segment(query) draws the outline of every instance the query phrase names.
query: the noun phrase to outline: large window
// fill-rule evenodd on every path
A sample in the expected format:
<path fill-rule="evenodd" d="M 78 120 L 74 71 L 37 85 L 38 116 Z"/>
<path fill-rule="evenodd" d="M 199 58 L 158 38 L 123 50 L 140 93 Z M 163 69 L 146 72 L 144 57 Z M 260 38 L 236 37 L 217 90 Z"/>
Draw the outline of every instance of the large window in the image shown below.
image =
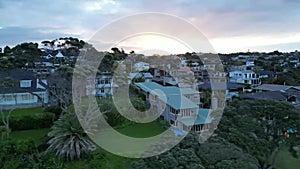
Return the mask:
<path fill-rule="evenodd" d="M 20 87 L 24 88 L 31 87 L 31 80 L 21 80 L 20 83 Z"/>
<path fill-rule="evenodd" d="M 13 95 L 4 95 L 4 101 L 9 102 L 14 100 L 14 99 Z"/>
<path fill-rule="evenodd" d="M 29 94 L 23 94 L 21 96 L 23 101 L 24 100 L 31 100 L 35 97 L 33 95 Z"/>

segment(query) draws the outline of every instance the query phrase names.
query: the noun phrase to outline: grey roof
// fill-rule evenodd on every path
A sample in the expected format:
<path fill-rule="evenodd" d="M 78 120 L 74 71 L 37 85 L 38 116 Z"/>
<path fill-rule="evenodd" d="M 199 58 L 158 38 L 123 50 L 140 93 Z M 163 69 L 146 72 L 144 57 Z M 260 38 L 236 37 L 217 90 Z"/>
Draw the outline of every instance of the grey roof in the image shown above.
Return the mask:
<path fill-rule="evenodd" d="M 32 74 L 33 73 L 22 69 L 14 69 L 12 70 L 4 70 L 0 71 L 0 78 L 11 78 L 17 80 L 31 80 L 36 79 L 34 75 Z"/>
<path fill-rule="evenodd" d="M 300 90 L 300 87 L 298 86 L 281 85 L 276 84 L 263 84 L 261 85 L 254 88 L 254 89 L 258 90 L 271 91 L 282 91 L 292 88 L 296 88 L 294 89 Z"/>
<path fill-rule="evenodd" d="M 36 88 L 37 84 L 37 79 L 31 72 L 21 69 L 12 69 L 14 70 L 0 71 L 0 79 L 2 80 L 7 78 L 12 79 L 13 83 L 14 83 L 13 86 L 1 87 L 0 88 L 0 93 L 3 94 L 17 93 L 36 92 L 41 92 L 46 90 L 44 89 L 42 89 Z M 25 88 L 21 88 L 20 85 L 20 81 L 23 80 L 31 80 L 31 87 Z"/>
<path fill-rule="evenodd" d="M 272 76 L 276 75 L 276 73 L 272 71 L 266 70 L 262 70 L 257 73 L 260 75 L 272 75 Z"/>
<path fill-rule="evenodd" d="M 267 91 L 265 92 L 249 93 L 240 94 L 239 97 L 242 99 L 247 99 L 264 100 L 275 100 L 280 101 L 288 99 L 281 93 L 283 92 L 277 91 Z"/>
<path fill-rule="evenodd" d="M 197 86 L 201 89 L 205 89 L 220 90 L 226 90 L 224 89 L 231 90 L 238 89 L 242 89 L 246 86 L 240 84 L 229 82 L 225 83 L 224 81 L 224 83 L 220 82 L 215 82 L 211 83 L 204 83 Z"/>
<path fill-rule="evenodd" d="M 249 73 L 256 73 L 254 71 L 250 70 L 234 70 L 229 72 L 236 72 Z"/>

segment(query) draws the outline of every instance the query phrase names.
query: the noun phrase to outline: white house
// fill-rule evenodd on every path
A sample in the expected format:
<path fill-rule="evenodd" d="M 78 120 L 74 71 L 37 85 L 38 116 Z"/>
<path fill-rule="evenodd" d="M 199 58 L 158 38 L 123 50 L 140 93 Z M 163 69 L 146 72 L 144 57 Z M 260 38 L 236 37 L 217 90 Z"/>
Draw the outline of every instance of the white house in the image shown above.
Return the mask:
<path fill-rule="evenodd" d="M 247 60 L 246 63 L 246 67 L 254 67 L 255 66 L 255 62 L 252 60 Z"/>
<path fill-rule="evenodd" d="M 134 68 L 138 71 L 145 71 L 149 70 L 150 66 L 149 63 L 143 62 L 138 62 L 134 64 Z"/>
<path fill-rule="evenodd" d="M 112 74 L 110 73 L 103 73 L 101 74 L 96 76 L 96 77 L 93 82 L 93 80 L 88 81 L 87 85 L 86 86 L 86 95 L 103 96 L 109 95 L 113 95 L 113 91 L 116 91 L 119 86 L 113 81 Z"/>
<path fill-rule="evenodd" d="M 42 105 L 48 103 L 48 95 L 47 90 L 40 83 L 48 83 L 44 80 L 41 80 L 35 77 L 29 72 L 19 69 L 7 71 L 0 71 L 0 105 L 4 109 L 8 109 L 12 107 L 21 108 L 33 107 L 37 107 Z"/>
<path fill-rule="evenodd" d="M 233 71 L 229 72 L 229 81 L 235 83 L 237 83 L 248 84 L 252 86 L 256 86 L 261 84 L 261 79 L 260 81 L 259 75 L 254 72 L 250 70 L 240 70 L 242 71 L 237 70 L 235 71 Z"/>

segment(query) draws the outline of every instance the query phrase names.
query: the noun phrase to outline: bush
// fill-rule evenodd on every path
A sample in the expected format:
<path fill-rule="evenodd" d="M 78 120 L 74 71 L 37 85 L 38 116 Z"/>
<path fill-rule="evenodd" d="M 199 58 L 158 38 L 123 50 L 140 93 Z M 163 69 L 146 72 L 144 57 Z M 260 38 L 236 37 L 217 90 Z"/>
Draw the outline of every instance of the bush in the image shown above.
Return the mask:
<path fill-rule="evenodd" d="M 50 107 L 46 107 L 44 110 L 44 112 L 49 112 L 55 114 L 56 119 L 58 119 L 62 112 L 62 109 L 60 107 L 56 106 L 52 106 Z"/>
<path fill-rule="evenodd" d="M 13 131 L 22 130 L 26 130 L 44 128 L 50 128 L 52 125 L 55 118 L 55 116 L 54 114 L 45 112 L 45 113 L 30 115 L 15 117 L 10 119 L 10 127 Z"/>

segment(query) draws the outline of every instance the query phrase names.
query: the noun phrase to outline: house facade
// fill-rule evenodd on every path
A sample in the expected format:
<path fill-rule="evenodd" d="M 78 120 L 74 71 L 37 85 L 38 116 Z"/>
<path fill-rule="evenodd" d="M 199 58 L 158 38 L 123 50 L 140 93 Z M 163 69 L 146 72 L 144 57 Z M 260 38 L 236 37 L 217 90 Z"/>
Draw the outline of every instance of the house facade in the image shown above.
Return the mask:
<path fill-rule="evenodd" d="M 134 68 L 138 71 L 145 71 L 149 70 L 150 66 L 149 63 L 143 62 L 138 62 L 134 64 Z"/>
<path fill-rule="evenodd" d="M 261 84 L 261 79 L 260 81 L 259 75 L 254 72 L 250 70 L 241 70 L 243 71 L 235 70 L 237 71 L 233 71 L 229 72 L 229 81 L 234 83 L 238 83 L 247 84 L 253 86 L 257 86 Z"/>
<path fill-rule="evenodd" d="M 113 95 L 113 92 L 116 91 L 119 86 L 113 81 L 113 78 L 111 73 L 104 73 L 97 75 L 95 79 L 88 80 L 87 84 L 86 85 L 86 95 L 90 95 L 99 96 L 99 97 L 109 95 Z"/>
<path fill-rule="evenodd" d="M 141 89 L 146 96 L 147 101 L 149 101 L 155 112 L 155 113 L 160 114 L 160 117 L 169 123 L 174 129 L 182 131 L 183 133 L 187 133 L 190 131 L 200 132 L 206 130 L 208 130 L 211 126 L 212 118 L 210 117 L 211 109 L 204 109 L 200 108 L 202 104 L 200 101 L 200 93 L 197 91 L 190 88 L 180 88 L 173 86 L 163 86 L 158 84 L 154 82 L 145 82 L 143 83 L 135 83 L 135 85 Z"/>
<path fill-rule="evenodd" d="M 22 108 L 37 107 L 48 103 L 48 94 L 46 89 L 40 84 L 42 83 L 46 84 L 48 82 L 45 80 L 41 80 L 32 75 L 31 73 L 20 69 L 15 69 L 17 70 L 1 71 L 0 74 L 1 85 L 0 92 L 0 106 L 4 109 L 9 109 L 13 107 L 18 108 Z"/>

